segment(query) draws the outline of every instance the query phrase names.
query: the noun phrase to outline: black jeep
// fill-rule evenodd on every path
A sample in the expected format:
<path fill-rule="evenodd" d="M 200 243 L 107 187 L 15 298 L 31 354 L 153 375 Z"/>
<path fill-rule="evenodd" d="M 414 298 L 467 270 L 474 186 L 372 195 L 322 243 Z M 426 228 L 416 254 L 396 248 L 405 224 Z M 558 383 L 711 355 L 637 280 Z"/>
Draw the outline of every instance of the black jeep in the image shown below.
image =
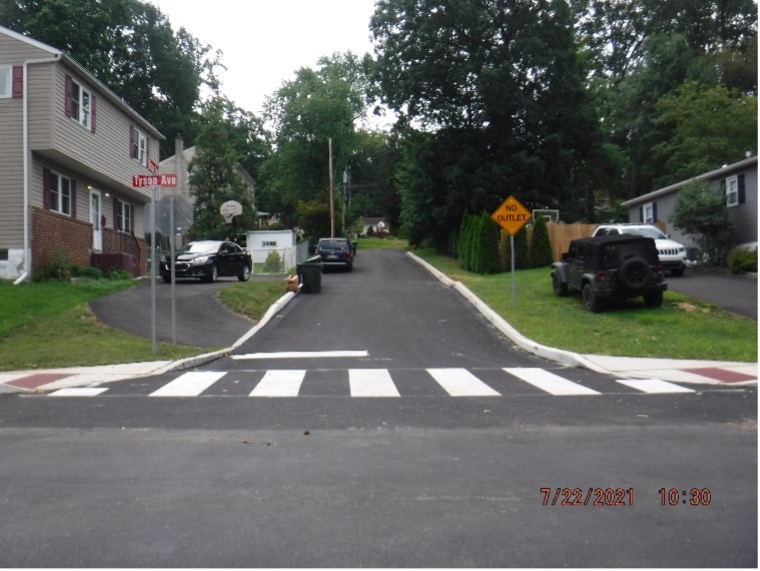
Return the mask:
<path fill-rule="evenodd" d="M 667 289 L 654 240 L 640 236 L 622 234 L 578 239 L 571 241 L 568 252 L 562 255 L 562 260 L 552 264 L 552 279 L 554 291 L 558 296 L 567 296 L 569 286 L 582 292 L 585 308 L 593 312 L 601 312 L 608 300 L 622 300 L 643 295 L 644 302 L 647 306 L 656 308 L 662 306 L 663 292 Z"/>

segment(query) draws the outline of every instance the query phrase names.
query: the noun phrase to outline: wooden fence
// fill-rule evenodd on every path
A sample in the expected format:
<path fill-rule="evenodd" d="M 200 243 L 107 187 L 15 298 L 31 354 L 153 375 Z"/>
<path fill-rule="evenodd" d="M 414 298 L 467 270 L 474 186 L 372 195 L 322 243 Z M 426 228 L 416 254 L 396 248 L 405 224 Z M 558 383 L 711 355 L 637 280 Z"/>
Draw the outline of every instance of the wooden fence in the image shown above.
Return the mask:
<path fill-rule="evenodd" d="M 551 222 L 547 222 L 547 226 L 552 250 L 553 260 L 556 261 L 560 260 L 562 254 L 568 251 L 570 241 L 579 238 L 590 237 L 599 224 L 558 224 Z M 502 230 L 500 236 L 501 236 L 500 247 L 502 262 L 502 267 L 506 269 L 506 265 L 508 258 L 509 240 L 509 236 L 506 232 Z M 533 226 L 525 228 L 528 234 L 528 243 L 532 243 L 532 238 Z M 663 233 L 667 231 L 664 223 L 658 221 L 654 223 Z"/>
<path fill-rule="evenodd" d="M 547 223 L 547 227 L 552 250 L 553 260 L 558 261 L 561 257 L 562 253 L 567 252 L 571 240 L 591 236 L 599 224 L 563 224 Z M 509 248 L 509 236 L 505 231 L 501 231 L 501 239 L 502 265 L 504 268 L 508 257 L 507 252 Z M 528 242 L 531 243 L 533 230 L 532 226 L 526 229 L 528 234 Z"/>

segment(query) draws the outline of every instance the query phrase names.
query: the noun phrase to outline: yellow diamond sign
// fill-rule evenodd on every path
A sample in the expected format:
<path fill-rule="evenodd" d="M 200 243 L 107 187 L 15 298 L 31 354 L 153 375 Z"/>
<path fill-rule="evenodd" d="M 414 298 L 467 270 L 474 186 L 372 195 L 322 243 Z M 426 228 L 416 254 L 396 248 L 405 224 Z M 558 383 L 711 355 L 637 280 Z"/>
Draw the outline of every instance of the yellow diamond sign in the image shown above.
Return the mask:
<path fill-rule="evenodd" d="M 495 222 L 509 234 L 513 236 L 531 219 L 531 212 L 513 196 L 511 195 L 492 213 L 491 217 Z"/>

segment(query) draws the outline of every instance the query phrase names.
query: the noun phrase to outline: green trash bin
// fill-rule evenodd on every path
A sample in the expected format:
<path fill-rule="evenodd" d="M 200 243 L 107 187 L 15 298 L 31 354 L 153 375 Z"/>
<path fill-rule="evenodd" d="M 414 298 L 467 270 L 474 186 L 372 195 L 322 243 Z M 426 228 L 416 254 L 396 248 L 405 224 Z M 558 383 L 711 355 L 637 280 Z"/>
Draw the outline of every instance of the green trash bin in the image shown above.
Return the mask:
<path fill-rule="evenodd" d="M 320 256 L 315 256 L 297 265 L 297 274 L 302 285 L 301 291 L 304 293 L 321 293 L 321 287 L 322 263 Z"/>

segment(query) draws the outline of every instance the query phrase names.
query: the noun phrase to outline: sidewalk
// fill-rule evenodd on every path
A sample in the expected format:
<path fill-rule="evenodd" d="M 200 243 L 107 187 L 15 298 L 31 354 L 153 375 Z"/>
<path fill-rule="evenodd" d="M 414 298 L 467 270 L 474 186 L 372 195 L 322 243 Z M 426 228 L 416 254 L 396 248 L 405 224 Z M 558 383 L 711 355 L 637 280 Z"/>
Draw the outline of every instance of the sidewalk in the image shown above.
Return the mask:
<path fill-rule="evenodd" d="M 478 298 L 462 283 L 453 281 L 423 260 L 411 253 L 406 254 L 424 267 L 447 287 L 455 289 L 479 310 L 494 326 L 519 347 L 531 353 L 566 366 L 587 368 L 602 373 L 610 374 L 621 379 L 648 379 L 689 384 L 748 386 L 757 386 L 757 363 L 691 360 L 657 359 L 584 355 L 544 346 L 524 337 Z M 295 297 L 295 293 L 287 293 L 276 302 L 259 322 L 227 349 L 177 361 L 158 361 L 101 366 L 21 371 L 0 373 L 0 393 L 31 393 L 51 391 L 63 388 L 93 386 L 128 379 L 157 375 L 191 368 L 217 359 L 227 354 L 256 334 L 275 315 Z"/>

